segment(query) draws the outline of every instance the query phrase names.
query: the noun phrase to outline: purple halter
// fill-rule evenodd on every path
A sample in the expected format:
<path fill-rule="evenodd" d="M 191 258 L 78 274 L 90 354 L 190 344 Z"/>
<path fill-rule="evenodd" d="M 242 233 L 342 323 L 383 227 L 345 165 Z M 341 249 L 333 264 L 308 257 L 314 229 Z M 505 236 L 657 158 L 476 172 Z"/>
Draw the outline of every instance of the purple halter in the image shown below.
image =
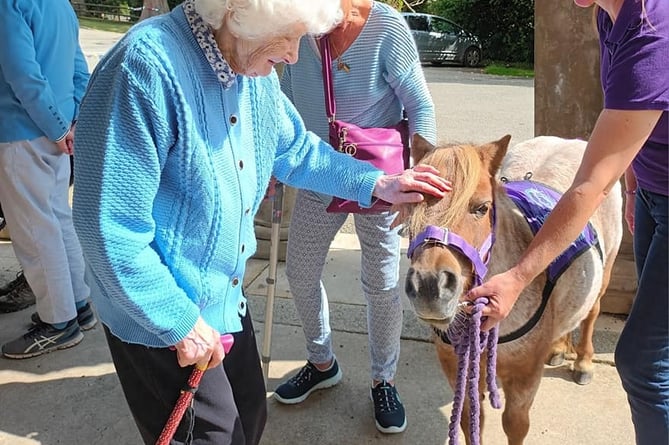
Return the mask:
<path fill-rule="evenodd" d="M 445 228 L 429 225 L 414 239 L 410 243 L 407 253 L 408 258 L 411 259 L 415 250 L 419 247 L 425 245 L 440 245 L 454 248 L 464 255 L 472 264 L 474 268 L 474 272 L 475 286 L 480 285 L 487 272 L 487 258 L 491 248 L 494 243 L 494 226 L 492 232 L 485 241 L 479 250 L 473 247 L 461 237 Z"/>
<path fill-rule="evenodd" d="M 480 403 L 478 392 L 480 357 L 484 348 L 487 348 L 487 377 L 486 381 L 491 405 L 497 409 L 501 408 L 501 402 L 496 382 L 496 350 L 498 338 L 498 326 L 493 327 L 489 332 L 481 332 L 481 310 L 488 302 L 488 298 L 480 298 L 474 303 L 471 316 L 458 318 L 449 326 L 446 333 L 455 350 L 458 360 L 458 367 L 452 412 L 449 424 L 449 444 L 458 445 L 458 429 L 467 392 L 470 399 L 470 413 L 469 422 L 472 445 L 478 445 L 480 441 Z M 410 243 L 407 253 L 408 258 L 411 259 L 416 249 L 424 245 L 439 245 L 456 249 L 466 257 L 473 264 L 474 286 L 481 285 L 487 273 L 487 262 L 491 248 L 494 243 L 495 220 L 493 212 L 493 226 L 492 231 L 478 251 L 460 236 L 445 228 L 429 225 Z"/>

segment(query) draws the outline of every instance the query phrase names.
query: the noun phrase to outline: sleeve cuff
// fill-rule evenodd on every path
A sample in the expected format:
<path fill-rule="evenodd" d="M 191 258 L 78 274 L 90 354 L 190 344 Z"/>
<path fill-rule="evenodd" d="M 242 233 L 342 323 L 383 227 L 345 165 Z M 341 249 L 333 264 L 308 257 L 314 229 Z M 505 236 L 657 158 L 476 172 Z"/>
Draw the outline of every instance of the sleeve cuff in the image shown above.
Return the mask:
<path fill-rule="evenodd" d="M 377 181 L 384 173 L 378 169 L 377 171 L 365 174 L 358 196 L 358 201 L 360 206 L 364 208 L 368 208 L 372 206 L 374 200 L 373 193 Z"/>

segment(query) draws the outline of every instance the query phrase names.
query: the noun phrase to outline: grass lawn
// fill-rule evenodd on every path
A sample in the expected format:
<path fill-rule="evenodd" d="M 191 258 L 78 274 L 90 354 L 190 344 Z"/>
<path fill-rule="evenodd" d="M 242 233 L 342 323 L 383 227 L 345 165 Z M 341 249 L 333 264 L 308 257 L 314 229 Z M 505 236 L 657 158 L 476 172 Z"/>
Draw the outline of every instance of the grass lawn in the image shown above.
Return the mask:
<path fill-rule="evenodd" d="M 509 76 L 530 78 L 534 78 L 534 71 L 533 66 L 522 64 L 508 64 L 501 62 L 493 62 L 484 68 L 484 72 L 487 74 L 505 76 Z"/>
<path fill-rule="evenodd" d="M 87 18 L 79 18 L 79 23 L 81 28 L 86 28 L 99 30 L 104 31 L 120 33 L 125 33 L 132 25 L 131 23 L 117 22 Z"/>

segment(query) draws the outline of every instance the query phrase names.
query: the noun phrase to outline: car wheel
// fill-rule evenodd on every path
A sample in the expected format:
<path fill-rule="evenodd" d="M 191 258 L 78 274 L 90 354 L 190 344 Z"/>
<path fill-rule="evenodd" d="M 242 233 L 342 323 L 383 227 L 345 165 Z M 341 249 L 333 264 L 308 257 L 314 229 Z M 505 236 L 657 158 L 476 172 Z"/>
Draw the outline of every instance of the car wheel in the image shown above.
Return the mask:
<path fill-rule="evenodd" d="M 463 65 L 467 67 L 477 67 L 481 62 L 481 52 L 478 48 L 474 47 L 470 47 L 465 51 L 463 59 Z"/>

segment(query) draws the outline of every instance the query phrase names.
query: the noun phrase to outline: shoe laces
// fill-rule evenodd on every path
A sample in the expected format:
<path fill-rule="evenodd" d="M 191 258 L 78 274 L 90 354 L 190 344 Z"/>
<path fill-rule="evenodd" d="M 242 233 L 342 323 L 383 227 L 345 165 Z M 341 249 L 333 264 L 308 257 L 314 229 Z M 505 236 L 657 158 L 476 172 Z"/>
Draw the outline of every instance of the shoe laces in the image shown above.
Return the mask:
<path fill-rule="evenodd" d="M 47 332 L 51 329 L 54 329 L 53 326 L 44 322 L 40 321 L 40 322 L 31 327 L 28 331 L 23 337 L 29 340 L 33 340 L 37 338 L 47 336 Z"/>
<path fill-rule="evenodd" d="M 375 406 L 379 412 L 383 413 L 394 412 L 399 408 L 400 404 L 396 389 L 386 381 L 383 381 L 373 388 L 372 392 Z"/>
<path fill-rule="evenodd" d="M 290 379 L 291 383 L 296 386 L 299 386 L 306 382 L 309 382 L 312 378 L 314 374 L 314 365 L 308 362 L 295 376 Z"/>

